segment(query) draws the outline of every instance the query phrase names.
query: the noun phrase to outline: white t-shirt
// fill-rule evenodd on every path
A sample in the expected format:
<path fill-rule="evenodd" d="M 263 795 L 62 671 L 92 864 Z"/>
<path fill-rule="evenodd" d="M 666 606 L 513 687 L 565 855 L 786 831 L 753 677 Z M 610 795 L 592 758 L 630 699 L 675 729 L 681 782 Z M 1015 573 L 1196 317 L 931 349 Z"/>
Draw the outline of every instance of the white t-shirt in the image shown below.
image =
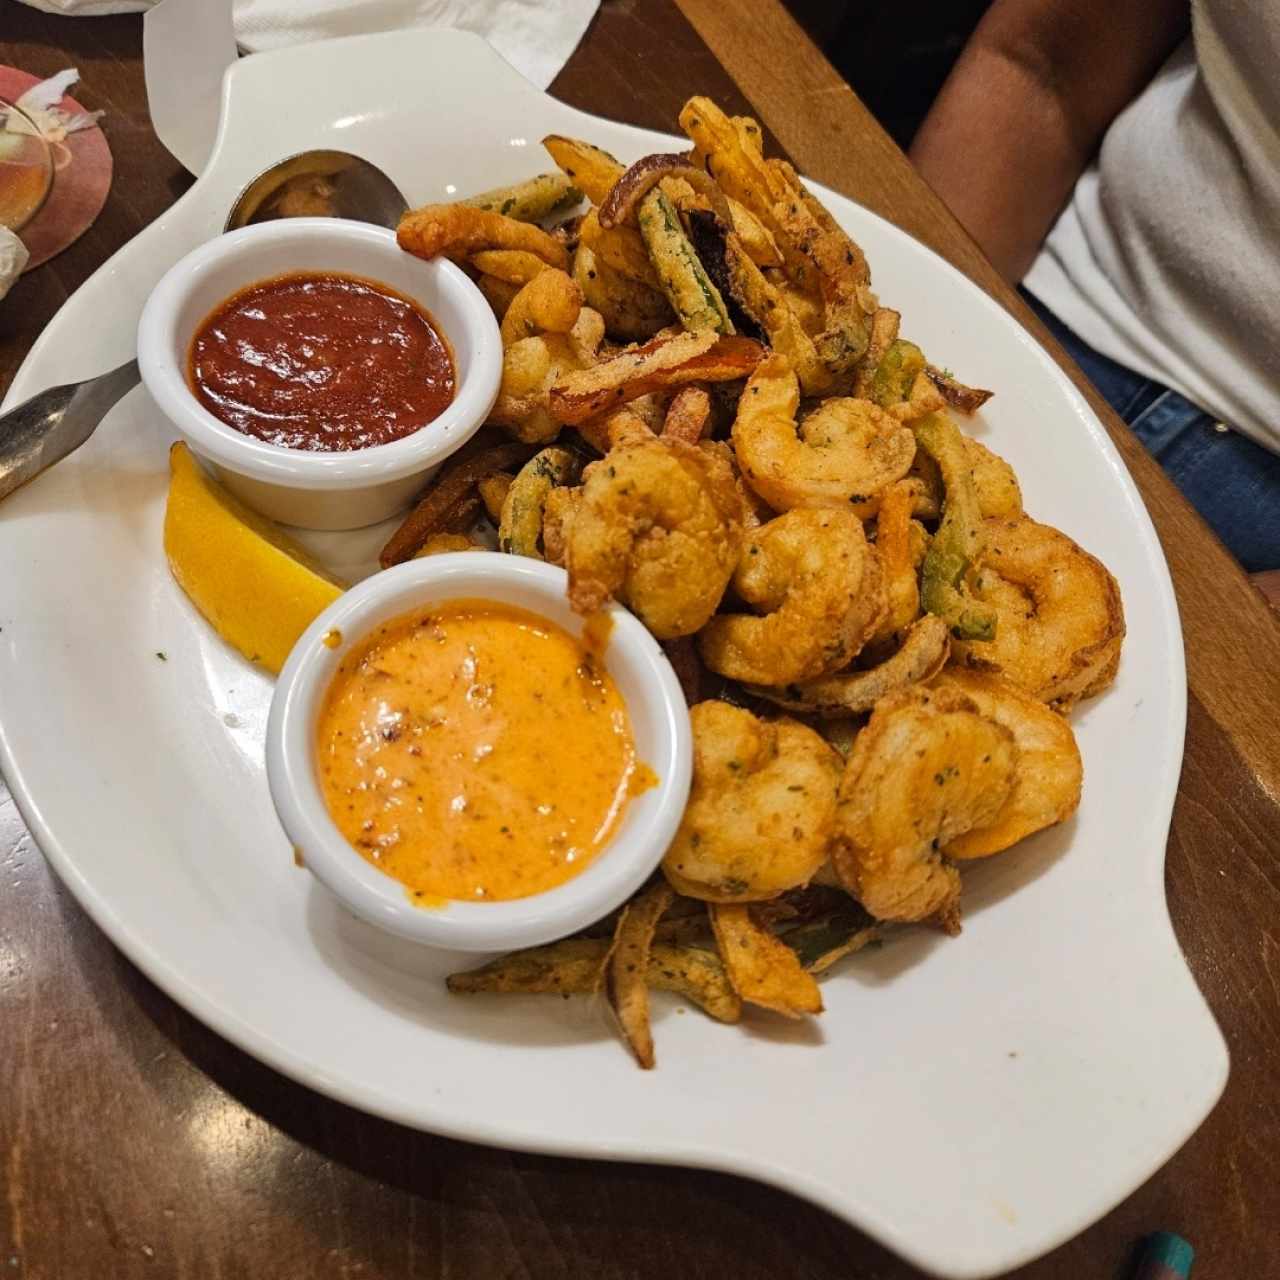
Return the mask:
<path fill-rule="evenodd" d="M 1023 283 L 1089 344 L 1127 367 L 1174 389 L 1222 421 L 1280 454 L 1280 0 L 1192 0 L 1192 35 L 1170 58 L 1148 87 L 1112 122 L 1095 164 L 1084 174 Z"/>

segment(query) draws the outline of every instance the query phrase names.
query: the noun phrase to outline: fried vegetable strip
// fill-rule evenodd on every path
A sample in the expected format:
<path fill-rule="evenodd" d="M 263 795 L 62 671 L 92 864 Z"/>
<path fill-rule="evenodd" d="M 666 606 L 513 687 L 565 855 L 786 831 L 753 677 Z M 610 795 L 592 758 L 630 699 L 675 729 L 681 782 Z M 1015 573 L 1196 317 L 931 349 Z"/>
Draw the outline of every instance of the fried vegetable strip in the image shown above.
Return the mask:
<path fill-rule="evenodd" d="M 841 906 L 829 915 L 799 925 L 781 934 L 781 940 L 794 951 L 801 966 L 812 975 L 821 974 L 845 956 L 860 950 L 881 936 L 884 928 L 855 900 L 848 898 Z"/>
<path fill-rule="evenodd" d="M 606 938 L 575 938 L 505 956 L 474 970 L 449 975 L 446 982 L 449 991 L 456 994 L 495 993 L 522 994 L 591 994 L 599 989 L 611 942 Z M 658 941 L 651 946 L 646 980 L 651 988 L 680 994 L 720 1022 L 735 1023 L 740 1019 L 741 1003 L 729 982 L 720 959 L 714 952 L 687 944 Z M 672 925 L 686 925 L 686 921 L 672 921 Z"/>
<path fill-rule="evenodd" d="M 652 260 L 664 292 L 682 325 L 691 332 L 713 331 L 730 335 L 735 331 L 723 298 L 695 253 L 681 225 L 674 207 L 662 188 L 654 187 L 640 202 L 638 216 L 640 234 Z"/>
<path fill-rule="evenodd" d="M 542 140 L 542 144 L 565 175 L 593 204 L 600 205 L 607 197 L 610 190 L 624 171 L 624 166 L 606 151 L 587 142 L 558 135 L 549 135 Z"/>
<path fill-rule="evenodd" d="M 525 222 L 539 222 L 557 212 L 572 206 L 582 199 L 582 193 L 562 172 L 547 172 L 520 183 L 487 191 L 465 199 L 461 203 L 468 206 L 493 212 Z"/>
<path fill-rule="evenodd" d="M 611 945 L 608 938 L 570 938 L 549 945 L 521 950 L 491 961 L 475 969 L 451 974 L 446 979 L 447 990 L 456 994 L 490 993 L 505 994 L 539 994 L 543 993 L 590 994 L 599 989 Z"/>
<path fill-rule="evenodd" d="M 878 363 L 872 379 L 871 398 L 884 409 L 908 399 L 916 378 L 925 368 L 925 359 L 918 345 L 902 339 L 896 339 L 891 343 Z"/>
<path fill-rule="evenodd" d="M 577 480 L 582 466 L 581 456 L 563 447 L 552 446 L 542 450 L 527 462 L 510 485 L 503 502 L 498 535 L 499 551 L 539 559 L 544 558 L 540 549 L 545 503 L 550 492 L 555 486 L 571 484 Z"/>
<path fill-rule="evenodd" d="M 635 228 L 628 226 L 617 226 L 607 230 L 601 226 L 596 209 L 591 209 L 581 224 L 579 242 L 589 248 L 600 261 L 626 278 L 656 290 L 662 287 L 643 239 Z"/>
<path fill-rule="evenodd" d="M 814 978 L 803 969 L 795 951 L 760 924 L 747 904 L 713 904 L 710 909 L 715 938 L 731 984 L 742 999 L 793 1018 L 821 1013 L 823 1009 L 821 994 Z"/>
<path fill-rule="evenodd" d="M 625 341 L 643 341 L 672 321 L 672 313 L 666 298 L 656 286 L 652 288 L 616 270 L 599 258 L 588 244 L 582 242 L 576 251 L 573 266 L 573 278 L 582 290 L 588 306 L 597 311 L 603 318 L 606 330 L 613 338 Z M 640 247 L 651 273 L 653 268 L 641 241 Z M 637 236 L 629 227 L 623 229 Z"/>
<path fill-rule="evenodd" d="M 607 454 L 611 449 L 620 444 L 654 438 L 655 434 L 643 419 L 628 406 L 624 407 L 577 424 L 577 429 L 585 442 L 602 454 Z"/>
<path fill-rule="evenodd" d="M 949 653 L 948 625 L 940 618 L 927 613 L 912 625 L 900 649 L 884 662 L 867 670 L 845 672 L 779 688 L 748 686 L 750 692 L 770 700 L 785 708 L 827 719 L 845 718 L 870 711 L 883 696 L 898 689 L 928 680 L 943 668 Z"/>
<path fill-rule="evenodd" d="M 705 170 L 693 166 L 683 154 L 654 154 L 644 157 L 628 168 L 614 185 L 598 211 L 601 227 L 612 228 L 639 219 L 641 207 L 655 186 L 670 179 L 679 179 L 687 196 L 697 193 L 727 226 L 732 226 L 732 215 L 723 190 Z"/>
<path fill-rule="evenodd" d="M 823 330 L 813 338 L 823 364 L 837 377 L 851 372 L 868 347 L 870 338 L 870 318 L 876 307 L 871 293 L 869 268 L 862 250 L 838 225 L 785 162 L 771 161 L 788 182 L 791 194 L 779 207 L 779 224 L 799 252 L 812 264 L 823 301 Z"/>
<path fill-rule="evenodd" d="M 765 349 L 756 341 L 741 337 L 723 337 L 709 331 L 656 338 L 587 369 L 566 374 L 551 387 L 550 408 L 560 422 L 574 424 L 652 392 L 693 382 L 730 381 L 747 377 L 765 355 Z"/>
<path fill-rule="evenodd" d="M 968 640 L 991 640 L 995 636 L 995 613 L 968 598 L 960 589 L 968 570 L 980 554 L 983 543 L 982 523 L 977 495 L 963 438 L 954 424 L 942 414 L 932 414 L 912 425 L 919 445 L 937 464 L 944 486 L 942 518 L 922 565 L 921 607 L 945 620 L 956 638 Z"/>
<path fill-rule="evenodd" d="M 702 438 L 707 429 L 710 420 L 711 406 L 710 398 L 706 390 L 694 384 L 683 388 L 674 396 L 667 410 L 661 434 L 664 438 L 680 439 L 690 444 L 697 444 Z"/>
<path fill-rule="evenodd" d="M 483 272 L 477 279 L 477 286 L 488 302 L 496 318 L 500 321 L 522 285 L 504 280 Z"/>
<path fill-rule="evenodd" d="M 526 250 L 510 249 L 480 250 L 469 257 L 470 264 L 482 273 L 504 282 L 519 286 L 526 284 L 536 276 L 551 268 L 542 258 Z"/>
<path fill-rule="evenodd" d="M 799 379 L 803 393 L 808 397 L 829 393 L 834 383 L 830 372 L 819 358 L 815 345 L 785 294 L 777 288 L 747 254 L 727 251 L 726 263 L 730 278 L 729 292 L 742 308 L 764 331 L 773 350 L 787 358 Z"/>
<path fill-rule="evenodd" d="M 509 472 L 496 472 L 479 480 L 477 488 L 489 518 L 497 524 L 501 517 L 502 505 L 514 478 Z"/>
<path fill-rule="evenodd" d="M 948 372 L 930 364 L 925 366 L 925 373 L 934 384 L 948 404 L 966 414 L 973 414 L 994 395 L 993 391 L 968 386 L 958 381 Z"/>
<path fill-rule="evenodd" d="M 775 206 L 790 195 L 785 182 L 766 167 L 758 150 L 751 146 L 744 146 L 742 135 L 731 120 L 709 98 L 694 96 L 687 101 L 679 116 L 680 126 L 705 158 L 706 166 L 727 197 L 736 200 L 753 213 L 773 237 L 781 253 L 787 275 L 803 289 L 812 284 L 812 268 L 803 254 L 799 253 L 779 222 Z"/>
<path fill-rule="evenodd" d="M 414 554 L 414 559 L 455 552 L 475 551 L 484 550 L 466 534 L 451 532 L 441 532 L 430 535 L 419 549 Z"/>
<path fill-rule="evenodd" d="M 759 267 L 776 267 L 782 265 L 782 256 L 772 235 L 756 215 L 737 200 L 727 199 L 733 229 L 738 236 L 744 250 Z"/>
<path fill-rule="evenodd" d="M 486 476 L 523 463 L 532 451 L 527 445 L 513 443 L 480 450 L 445 468 L 385 545 L 379 557 L 382 567 L 387 568 L 411 558 L 432 534 L 440 531 L 445 519 L 461 501 L 473 498 L 478 510 L 479 500 L 473 496 L 476 485 Z"/>
<path fill-rule="evenodd" d="M 690 636 L 681 636 L 662 641 L 661 645 L 676 675 L 687 703 L 692 706 L 700 700 L 700 692 L 705 669 L 698 654 L 695 640 Z"/>
<path fill-rule="evenodd" d="M 442 254 L 452 257 L 465 257 L 486 249 L 518 249 L 533 253 L 551 266 L 567 271 L 569 264 L 569 253 L 556 238 L 536 226 L 491 211 L 460 204 L 425 206 L 402 215 L 397 231 L 397 239 L 402 249 L 426 260 Z"/>
<path fill-rule="evenodd" d="M 925 551 L 916 540 L 925 537 L 922 527 L 913 522 L 912 511 L 916 500 L 914 482 L 905 479 L 888 486 L 881 496 L 876 525 L 876 547 L 883 567 L 888 612 L 874 639 L 888 639 L 905 630 L 920 614 L 917 568 Z"/>
<path fill-rule="evenodd" d="M 604 971 L 604 986 L 607 999 L 617 1016 L 624 1038 L 642 1068 L 654 1067 L 655 1059 L 650 1021 L 647 977 L 655 928 L 674 898 L 674 892 L 665 881 L 657 881 L 630 902 L 620 915 Z"/>

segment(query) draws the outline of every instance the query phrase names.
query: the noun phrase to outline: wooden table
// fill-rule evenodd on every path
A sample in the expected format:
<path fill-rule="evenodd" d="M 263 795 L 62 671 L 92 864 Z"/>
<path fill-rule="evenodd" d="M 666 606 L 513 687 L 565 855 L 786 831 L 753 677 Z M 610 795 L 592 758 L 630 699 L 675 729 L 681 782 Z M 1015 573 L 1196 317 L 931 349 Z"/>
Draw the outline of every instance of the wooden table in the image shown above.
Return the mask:
<path fill-rule="evenodd" d="M 152 1277 L 592 1277 L 705 1277 L 899 1280 L 916 1273 L 834 1218 L 785 1195 L 725 1176 L 519 1155 L 446 1141 L 369 1118 L 290 1083 L 219 1039 L 166 998 L 113 949 L 51 875 L 0 788 L 0 1275 L 40 1280 Z M 1199 1248 L 1196 1280 L 1258 1280 L 1275 1272 L 1280 1205 L 1280 927 L 1280 625 L 1230 559 L 1121 424 L 1082 383 L 1132 469 L 1165 544 L 1183 612 L 1191 693 L 1186 758 L 1168 853 L 1168 899 L 1180 940 L 1232 1047 L 1233 1071 L 1223 1102 L 1185 1148 L 1141 1190 L 1083 1236 L 1017 1275 L 1025 1279 L 1122 1277 L 1136 1238 L 1161 1226 L 1184 1232 Z M 669 130 L 685 95 L 696 90 L 759 116 L 800 168 L 897 222 L 957 264 L 1043 336 L 1036 324 L 784 11 L 766 0 L 609 0 L 551 91 L 582 109 Z M 117 166 L 115 185 L 101 219 L 77 245 L 21 282 L 0 309 L 0 390 L 50 316 L 96 266 L 166 208 L 191 182 L 155 139 L 146 114 L 138 17 L 65 20 L 3 3 L 0 60 L 43 75 L 78 65 L 86 107 L 103 107 Z"/>

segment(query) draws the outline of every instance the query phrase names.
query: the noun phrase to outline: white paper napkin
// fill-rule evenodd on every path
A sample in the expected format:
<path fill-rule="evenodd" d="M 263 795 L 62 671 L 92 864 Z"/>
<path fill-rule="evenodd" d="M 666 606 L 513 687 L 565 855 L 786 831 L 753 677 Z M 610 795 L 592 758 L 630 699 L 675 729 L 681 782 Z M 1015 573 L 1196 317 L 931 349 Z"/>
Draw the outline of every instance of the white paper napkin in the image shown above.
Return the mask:
<path fill-rule="evenodd" d="M 20 275 L 28 260 L 29 254 L 24 244 L 14 232 L 4 227 L 0 227 L 0 299 L 2 299 Z"/>
<path fill-rule="evenodd" d="M 242 48 L 252 53 L 325 38 L 424 26 L 441 26 L 465 29 L 483 37 L 529 80 L 545 89 L 572 54 L 597 8 L 600 0 L 340 0 L 234 0 L 235 37 Z M 33 6 L 51 13 L 92 16 L 149 9 L 156 0 L 22 0 Z M 206 6 L 226 2 L 222 0 L 201 0 Z"/>

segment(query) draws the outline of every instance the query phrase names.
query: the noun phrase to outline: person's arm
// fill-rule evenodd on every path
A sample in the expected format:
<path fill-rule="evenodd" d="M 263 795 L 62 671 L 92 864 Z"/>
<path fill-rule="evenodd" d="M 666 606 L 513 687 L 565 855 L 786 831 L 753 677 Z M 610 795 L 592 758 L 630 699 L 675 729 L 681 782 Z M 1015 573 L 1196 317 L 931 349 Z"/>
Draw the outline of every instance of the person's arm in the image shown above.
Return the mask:
<path fill-rule="evenodd" d="M 1055 219 L 1113 119 L 1142 89 L 1189 28 L 1189 0 L 995 0 L 964 50 L 917 135 L 909 153 L 913 162 L 1004 276 L 1014 284 L 1024 276 Z"/>

